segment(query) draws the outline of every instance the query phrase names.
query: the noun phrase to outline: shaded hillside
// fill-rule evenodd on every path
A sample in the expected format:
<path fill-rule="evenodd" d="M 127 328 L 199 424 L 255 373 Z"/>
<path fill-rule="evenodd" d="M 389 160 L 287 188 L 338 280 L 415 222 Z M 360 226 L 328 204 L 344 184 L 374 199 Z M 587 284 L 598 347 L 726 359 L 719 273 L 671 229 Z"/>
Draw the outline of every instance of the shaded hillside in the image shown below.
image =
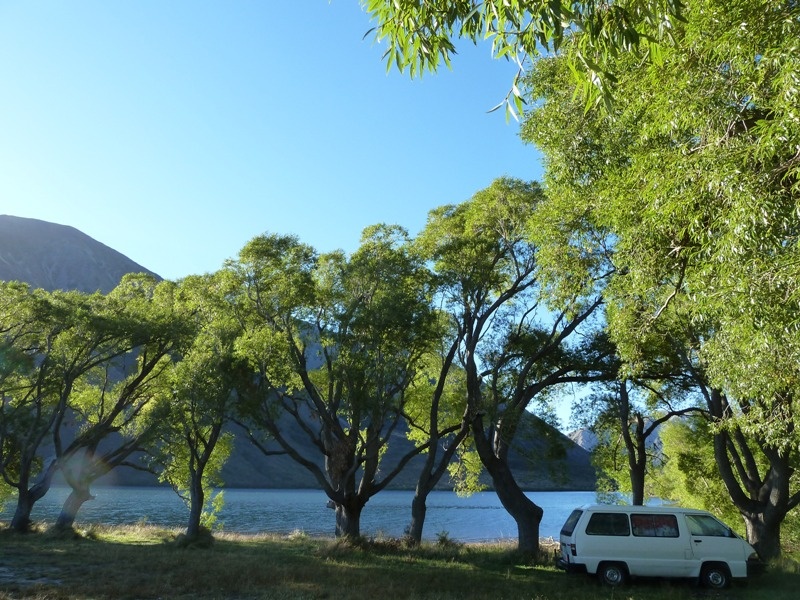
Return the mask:
<path fill-rule="evenodd" d="M 113 289 L 126 273 L 153 273 L 122 254 L 71 227 L 28 218 L 0 215 L 0 280 L 25 282 L 36 288 L 48 290 L 76 290 L 88 293 L 99 291 L 106 293 Z"/>
<path fill-rule="evenodd" d="M 0 219 L 0 280 L 16 280 L 49 290 L 64 289 L 91 293 L 96 291 L 109 292 L 127 272 L 151 272 L 119 253 L 71 227 L 35 220 L 2 215 Z M 563 435 L 532 415 L 527 416 L 510 457 L 510 465 L 522 489 L 535 490 L 569 489 L 585 490 L 594 488 L 594 473 L 588 453 Z M 275 488 L 319 488 L 318 482 L 303 468 L 286 455 L 265 457 L 240 433 L 235 440 L 234 453 L 223 470 L 223 479 L 228 487 Z M 108 475 L 105 482 L 123 485 L 153 485 L 158 482 L 153 475 L 124 467 Z M 293 440 L 306 456 L 322 462 L 318 452 L 295 423 L 287 419 L 284 436 Z M 391 469 L 411 447 L 403 432 L 396 432 L 384 458 L 385 470 Z M 423 458 L 417 456 L 394 481 L 392 487 L 396 489 L 414 489 Z M 444 480 L 441 487 L 449 487 L 450 483 Z"/>
<path fill-rule="evenodd" d="M 590 490 L 595 488 L 595 471 L 591 464 L 589 452 L 573 443 L 570 439 L 533 415 L 527 413 L 509 457 L 509 463 L 521 488 L 528 490 Z M 223 470 L 223 479 L 229 487 L 284 488 L 319 488 L 318 484 L 312 475 L 286 455 L 266 457 L 242 436 L 237 436 L 233 459 L 228 462 Z M 398 426 L 398 431 L 393 434 L 382 462 L 381 478 L 393 468 L 413 447 L 406 437 L 404 428 Z M 287 419 L 282 428 L 285 436 L 309 458 L 315 458 L 318 465 L 322 465 L 321 457 L 292 419 Z M 393 489 L 414 489 L 424 458 L 417 456 L 388 486 Z M 441 489 L 450 489 L 451 483 L 446 476 L 440 484 Z M 279 446 L 274 443 L 266 445 L 269 450 L 279 450 Z M 484 476 L 483 483 L 490 487 L 491 480 Z"/>

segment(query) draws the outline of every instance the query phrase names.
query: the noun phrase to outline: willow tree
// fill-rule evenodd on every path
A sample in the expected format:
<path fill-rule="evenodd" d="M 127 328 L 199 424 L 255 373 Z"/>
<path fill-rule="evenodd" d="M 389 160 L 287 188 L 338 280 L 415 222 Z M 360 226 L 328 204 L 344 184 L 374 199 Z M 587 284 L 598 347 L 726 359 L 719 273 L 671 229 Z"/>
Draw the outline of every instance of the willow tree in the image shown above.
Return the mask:
<path fill-rule="evenodd" d="M 446 313 L 438 313 L 442 329 L 437 337 L 441 340 L 434 348 L 438 348 L 438 352 L 431 352 L 423 357 L 413 382 L 408 391 L 403 414 L 408 425 L 408 438 L 417 446 L 423 448 L 424 460 L 420 469 L 411 508 L 411 517 L 407 530 L 407 539 L 416 544 L 421 544 L 427 509 L 427 498 L 447 474 L 457 493 L 469 493 L 477 487 L 473 481 L 480 471 L 469 466 L 477 463 L 468 459 L 474 452 L 466 442 L 470 425 L 464 417 L 466 410 L 466 383 L 464 371 L 458 367 L 457 354 L 462 341 L 461 332 L 453 329 Z"/>
<path fill-rule="evenodd" d="M 675 418 L 702 412 L 702 407 L 691 403 L 692 395 L 686 388 L 676 387 L 664 380 L 623 379 L 609 382 L 602 391 L 582 402 L 580 406 L 583 422 L 597 437 L 598 443 L 592 451 L 593 462 L 600 471 L 598 491 L 607 492 L 624 492 L 629 494 L 631 505 L 643 505 L 649 497 L 655 496 L 652 475 L 659 472 L 663 465 L 664 456 L 661 452 L 660 433 L 664 425 Z"/>
<path fill-rule="evenodd" d="M 2 311 L 3 328 L 7 333 L 6 339 L 15 349 L 18 364 L 3 380 L 0 432 L 2 436 L 2 469 L 5 482 L 17 490 L 17 507 L 10 526 L 21 532 L 28 528 L 33 505 L 48 491 L 54 473 L 81 449 L 91 450 L 117 425 L 120 414 L 113 409 L 110 420 L 100 419 L 104 424 L 97 427 L 81 419 L 85 416 L 76 400 L 84 389 L 86 378 L 100 370 L 106 372 L 118 361 L 129 355 L 142 340 L 133 336 L 127 320 L 100 294 L 87 295 L 77 292 L 46 292 L 15 284 L 2 284 L 3 306 L 11 309 Z M 85 427 L 71 444 L 62 443 L 66 422 L 73 419 Z M 47 442 L 52 442 L 52 455 L 46 461 L 42 455 L 48 449 Z"/>
<path fill-rule="evenodd" d="M 544 198 L 538 184 L 500 178 L 462 204 L 442 206 L 430 212 L 426 227 L 416 240 L 429 258 L 438 281 L 442 310 L 447 312 L 457 335 L 457 365 L 465 372 L 467 411 L 465 416 L 478 454 L 503 505 L 517 522 L 520 551 L 535 553 L 538 549 L 542 509 L 526 496 L 516 481 L 508 463 L 508 455 L 526 409 L 556 386 L 597 376 L 592 363 L 601 355 L 572 341 L 584 330 L 600 305 L 599 297 L 574 293 L 556 301 L 542 284 L 536 245 L 531 234 L 532 220 Z"/>
<path fill-rule="evenodd" d="M 0 467 L 4 483 L 17 494 L 15 516 L 11 526 L 18 531 L 27 531 L 33 506 L 47 491 L 56 467 L 52 460 L 45 465 L 39 449 L 51 431 L 57 415 L 58 403 L 54 385 L 48 375 L 49 364 L 43 363 L 37 366 L 37 359 L 67 325 L 58 318 L 50 319 L 54 310 L 49 301 L 49 295 L 42 291 L 32 291 L 26 284 L 11 282 L 0 282 L 0 328 L 3 349 L 0 376 Z"/>
<path fill-rule="evenodd" d="M 527 82 L 532 109 L 526 116 L 522 137 L 538 145 L 545 155 L 547 189 L 574 241 L 594 230 L 613 243 L 613 261 L 620 274 L 606 290 L 609 329 L 623 357 L 635 372 L 650 332 L 663 324 L 689 321 L 694 331 L 681 334 L 687 354 L 694 353 L 707 390 L 707 408 L 712 415 L 719 472 L 747 524 L 749 539 L 766 558 L 778 554 L 780 522 L 800 500 L 791 482 L 797 463 L 796 422 L 798 329 L 798 242 L 800 230 L 797 208 L 800 191 L 800 126 L 796 117 L 800 8 L 796 3 L 699 0 L 686 3 L 685 21 L 675 24 L 672 47 L 661 48 L 655 64 L 624 55 L 607 58 L 608 68 L 616 74 L 613 106 L 589 109 L 573 95 L 568 57 L 578 54 L 583 34 L 577 31 L 557 57 L 539 61 Z M 746 435 L 770 459 L 767 472 L 740 468 L 728 442 Z"/>
<path fill-rule="evenodd" d="M 153 421 L 148 417 L 161 382 L 172 361 L 173 353 L 186 344 L 191 332 L 177 310 L 174 296 L 176 287 L 171 281 L 159 281 L 150 275 L 128 274 L 113 290 L 103 297 L 95 316 L 105 316 L 103 329 L 115 331 L 114 352 L 78 378 L 67 400 L 69 419 L 77 428 L 56 427 L 53 432 L 54 448 L 61 473 L 71 490 L 55 523 L 56 529 L 68 529 L 72 527 L 78 512 L 84 503 L 94 498 L 90 488 L 96 480 L 119 467 L 147 470 L 147 464 L 140 458 L 149 451 L 153 440 Z"/>
<path fill-rule="evenodd" d="M 233 435 L 226 426 L 233 420 L 238 399 L 236 388 L 248 375 L 245 363 L 236 355 L 235 346 L 239 328 L 227 299 L 233 285 L 225 272 L 188 277 L 178 283 L 176 294 L 176 310 L 192 333 L 188 342 L 176 349 L 175 358 L 163 377 L 158 390 L 158 404 L 148 417 L 158 436 L 158 443 L 153 445 L 154 462 L 159 465 L 161 480 L 168 482 L 189 507 L 186 532 L 182 541 L 189 544 L 209 541 L 205 534 L 211 529 L 223 499 L 222 492 L 214 493 L 213 488 L 222 484 L 220 473 L 232 449 Z"/>
<path fill-rule="evenodd" d="M 337 536 L 359 537 L 361 511 L 368 500 L 391 482 L 410 459 L 425 448 L 413 448 L 393 465 L 386 466 L 381 460 L 401 422 L 407 391 L 420 361 L 434 341 L 436 330 L 430 302 L 430 281 L 422 259 L 412 251 L 405 231 L 397 227 L 375 226 L 365 230 L 359 249 L 349 257 L 339 252 L 321 256 L 292 237 L 260 236 L 248 243 L 227 269 L 240 281 L 240 293 L 234 300 L 243 329 L 238 349 L 256 371 L 255 384 L 247 391 L 247 420 L 264 430 L 286 454 L 312 473 L 335 507 Z M 295 444 L 288 431 L 287 420 L 311 444 Z M 310 446 L 317 454 L 303 453 Z"/>
<path fill-rule="evenodd" d="M 682 329 L 677 322 L 665 327 L 665 320 L 661 320 L 640 344 L 641 352 L 635 366 L 616 358 L 617 368 L 614 379 L 592 386 L 594 393 L 581 401 L 577 407 L 574 415 L 581 425 L 591 430 L 597 438 L 597 444 L 592 451 L 593 461 L 599 472 L 598 489 L 604 492 L 624 492 L 630 495 L 632 505 L 641 505 L 653 494 L 653 476 L 662 468 L 664 458 L 660 450 L 660 431 L 670 420 L 705 412 L 705 403 L 698 387 L 690 359 L 685 352 L 685 341 L 675 334 Z"/>
<path fill-rule="evenodd" d="M 395 66 L 401 71 L 408 70 L 412 76 L 450 64 L 460 39 L 474 43 L 490 40 L 493 57 L 512 60 L 520 66 L 504 103 L 511 115 L 523 109 L 523 97 L 518 84 L 527 63 L 541 53 L 558 52 L 565 41 L 577 39 L 576 52 L 569 57 L 575 81 L 590 99 L 610 98 L 610 89 L 615 79 L 615 72 L 609 59 L 621 53 L 631 53 L 640 59 L 659 54 L 662 47 L 671 44 L 674 27 L 683 20 L 681 14 L 684 3 L 679 0 L 622 0 L 614 2 L 547 0 L 488 0 L 484 1 L 442 0 L 435 2 L 398 2 L 394 0 L 362 0 L 362 4 L 376 23 L 372 30 L 377 40 L 386 44 L 385 56 L 388 68 Z"/>
<path fill-rule="evenodd" d="M 3 330 L 11 332 L 19 363 L 4 379 L 2 394 L 3 399 L 0 420 L 0 435 L 2 439 L 2 465 L 4 481 L 17 492 L 16 507 L 10 526 L 17 531 L 26 531 L 30 524 L 30 516 L 34 506 L 47 492 L 58 466 L 55 456 L 42 457 L 46 444 L 65 416 L 68 398 L 79 377 L 107 357 L 101 348 L 106 340 L 91 333 L 95 328 L 93 315 L 100 296 L 89 298 L 76 292 L 46 292 L 42 290 L 30 290 L 25 284 L 3 284 Z"/>

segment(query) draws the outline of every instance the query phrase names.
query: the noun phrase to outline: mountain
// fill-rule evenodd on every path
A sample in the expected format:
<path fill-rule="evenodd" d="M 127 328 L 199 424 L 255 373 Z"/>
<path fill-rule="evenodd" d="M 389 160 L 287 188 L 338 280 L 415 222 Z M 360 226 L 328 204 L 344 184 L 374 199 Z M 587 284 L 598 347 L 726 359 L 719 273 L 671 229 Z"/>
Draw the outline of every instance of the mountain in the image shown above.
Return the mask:
<path fill-rule="evenodd" d="M 570 439 L 576 444 L 591 453 L 601 441 L 596 434 L 588 429 L 584 428 L 572 431 L 567 434 Z M 661 429 L 659 428 L 647 438 L 646 443 L 647 448 L 655 452 L 660 452 L 662 445 L 660 438 Z M 649 426 L 652 422 L 646 420 L 646 426 Z"/>
<path fill-rule="evenodd" d="M 113 249 L 71 227 L 38 220 L 0 215 L 0 280 L 18 280 L 47 290 L 64 289 L 91 293 L 96 291 L 107 292 L 114 288 L 125 274 L 135 272 L 153 273 Z M 510 466 L 522 488 L 532 490 L 581 490 L 594 489 L 595 477 L 588 452 L 536 417 L 526 413 L 524 422 L 509 458 Z M 239 433 L 235 439 L 233 455 L 222 471 L 223 479 L 228 487 L 273 488 L 319 488 L 317 481 L 287 455 L 265 456 Z M 105 482 L 121 485 L 151 485 L 157 483 L 152 475 L 130 469 L 124 469 L 109 473 Z M 412 447 L 402 431 L 396 431 L 384 458 L 388 470 Z M 390 487 L 397 489 L 414 489 L 423 457 L 411 461 Z M 318 455 L 295 423 L 286 421 L 285 435 L 303 449 L 303 455 L 310 457 Z M 446 480 L 441 486 L 447 488 L 450 484 Z"/>
<path fill-rule="evenodd" d="M 576 444 L 582 448 L 590 452 L 597 446 L 598 442 L 596 434 L 590 430 L 585 428 L 580 429 L 568 433 L 568 437 Z"/>
<path fill-rule="evenodd" d="M 92 293 L 99 290 L 104 293 L 111 291 L 126 273 L 153 273 L 120 253 L 86 235 L 75 228 L 34 219 L 0 215 L 0 280 L 25 282 L 36 288 L 41 288 L 50 291 L 58 289 Z"/>
<path fill-rule="evenodd" d="M 575 444 L 567 437 L 532 414 L 525 413 L 509 455 L 509 465 L 521 488 L 528 490 L 593 490 L 595 486 L 595 472 L 588 452 Z M 232 487 L 279 488 L 319 488 L 318 484 L 311 474 L 286 455 L 266 457 L 242 436 L 237 436 L 234 447 L 234 458 L 228 461 L 223 470 L 223 480 Z M 406 429 L 401 426 L 392 436 L 382 463 L 384 467 L 379 478 L 397 464 L 412 447 L 405 435 Z M 415 489 L 419 470 L 423 467 L 424 456 L 418 456 L 411 460 L 388 487 L 392 489 Z M 281 427 L 285 436 L 308 457 L 319 456 L 297 424 L 288 418 Z M 451 483 L 446 476 L 439 485 L 441 489 L 451 489 Z M 268 450 L 280 451 L 279 446 L 274 442 L 266 445 Z M 481 482 L 491 488 L 491 480 L 485 474 Z M 322 467 L 321 456 L 316 462 Z"/>

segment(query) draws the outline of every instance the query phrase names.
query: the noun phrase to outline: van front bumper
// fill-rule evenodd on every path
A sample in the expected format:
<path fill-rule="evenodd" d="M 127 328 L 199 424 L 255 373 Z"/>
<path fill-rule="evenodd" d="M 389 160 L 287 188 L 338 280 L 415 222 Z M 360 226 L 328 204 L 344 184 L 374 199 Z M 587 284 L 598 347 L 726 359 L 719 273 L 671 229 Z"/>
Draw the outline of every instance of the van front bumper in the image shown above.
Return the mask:
<path fill-rule="evenodd" d="M 747 561 L 747 578 L 760 575 L 764 573 L 766 569 L 767 564 L 759 558 L 752 558 Z"/>

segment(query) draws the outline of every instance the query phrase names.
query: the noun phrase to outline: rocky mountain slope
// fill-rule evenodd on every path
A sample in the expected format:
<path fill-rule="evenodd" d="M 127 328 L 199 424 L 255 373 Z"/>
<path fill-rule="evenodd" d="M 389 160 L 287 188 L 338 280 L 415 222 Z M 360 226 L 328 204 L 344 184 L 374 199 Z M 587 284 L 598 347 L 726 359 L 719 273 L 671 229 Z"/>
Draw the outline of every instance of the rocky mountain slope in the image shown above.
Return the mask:
<path fill-rule="evenodd" d="M 19 280 L 48 290 L 69 289 L 87 292 L 109 292 L 127 272 L 151 272 L 121 254 L 71 227 L 30 219 L 1 215 L 0 220 L 0 280 Z M 510 459 L 512 469 L 524 489 L 553 490 L 562 489 L 585 490 L 594 488 L 594 471 L 590 463 L 589 453 L 571 440 L 532 415 L 528 415 L 525 426 Z M 265 457 L 242 435 L 237 435 L 233 454 L 223 471 L 223 480 L 230 487 L 279 488 L 318 488 L 317 481 L 307 472 L 286 455 Z M 129 469 L 123 469 L 108 475 L 107 482 L 123 485 L 149 485 L 157 483 L 152 475 Z M 411 446 L 402 432 L 397 432 L 384 459 L 389 470 Z M 414 489 L 422 459 L 418 458 L 408 465 L 392 485 L 396 489 Z M 287 423 L 287 436 L 305 448 L 305 456 L 316 456 L 314 448 L 305 440 L 298 426 Z"/>
<path fill-rule="evenodd" d="M 568 437 L 576 444 L 582 448 L 590 452 L 597 446 L 598 442 L 596 434 L 590 430 L 583 428 L 585 429 L 580 429 L 569 432 Z"/>
<path fill-rule="evenodd" d="M 135 272 L 153 273 L 118 252 L 71 227 L 28 218 L 0 215 L 0 280 L 16 280 L 25 282 L 34 287 L 51 291 L 56 289 L 75 290 L 92 293 L 98 290 L 105 293 L 114 288 L 125 274 Z"/>

